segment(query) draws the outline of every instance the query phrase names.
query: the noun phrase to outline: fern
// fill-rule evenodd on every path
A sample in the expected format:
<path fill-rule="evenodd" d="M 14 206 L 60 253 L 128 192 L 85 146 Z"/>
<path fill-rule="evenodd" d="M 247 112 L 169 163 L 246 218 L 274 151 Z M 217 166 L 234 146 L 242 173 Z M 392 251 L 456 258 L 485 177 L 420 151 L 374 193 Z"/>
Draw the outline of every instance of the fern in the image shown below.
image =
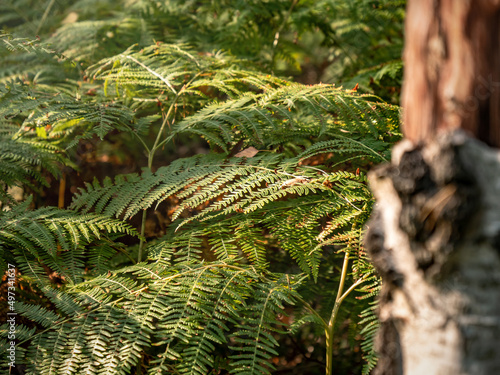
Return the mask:
<path fill-rule="evenodd" d="M 48 186 L 40 168 L 43 167 L 50 173 L 57 177 L 60 173 L 60 166 L 67 163 L 67 159 L 60 153 L 60 149 L 54 145 L 42 142 L 31 136 L 19 137 L 18 132 L 16 127 L 7 125 L 0 128 L 0 181 L 3 186 L 0 190 L 0 201 L 4 203 L 12 203 L 13 199 L 8 192 L 6 188 L 16 186 L 25 186 L 39 192 L 39 186 Z"/>
<path fill-rule="evenodd" d="M 12 249 L 9 258 L 19 264 L 24 274 L 38 280 L 44 284 L 49 283 L 45 270 L 35 264 L 41 262 L 46 266 L 70 283 L 81 281 L 86 263 L 84 259 L 89 256 L 92 260 L 107 258 L 103 252 L 109 251 L 109 247 L 92 247 L 88 253 L 84 247 L 101 238 L 103 232 L 132 234 L 136 232 L 127 224 L 98 215 L 78 215 L 74 212 L 54 209 L 55 208 L 43 208 L 32 211 L 27 210 L 30 200 L 16 206 L 9 211 L 1 212 L 0 217 L 1 228 L 0 233 L 0 240 L 5 247 Z M 90 264 L 103 268 L 102 264 Z"/>
<path fill-rule="evenodd" d="M 362 312 L 360 316 L 361 320 L 359 324 L 363 326 L 363 328 L 360 332 L 364 337 L 364 341 L 362 345 L 362 348 L 365 354 L 364 359 L 366 362 L 363 367 L 362 372 L 363 375 L 368 375 L 377 363 L 378 358 L 374 348 L 376 347 L 374 342 L 378 329 L 380 325 L 377 318 L 376 311 L 378 303 L 372 302 L 370 306 Z"/>
<path fill-rule="evenodd" d="M 80 0 L 67 5 L 53 2 L 46 14 L 37 16 L 35 2 L 18 0 L 28 10 L 25 23 L 12 8 L 15 1 L 0 5 L 0 21 L 7 30 L 0 35 L 0 204 L 0 264 L 17 264 L 18 278 L 29 297 L 17 303 L 16 310 L 24 321 L 16 337 L 19 363 L 27 366 L 26 374 L 207 374 L 215 371 L 236 374 L 271 374 L 283 353 L 284 336 L 312 329 L 315 342 L 327 343 L 327 371 L 331 371 L 333 336 L 349 318 L 351 338 L 362 333 L 366 374 L 374 366 L 373 337 L 377 324 L 369 303 L 378 290 L 378 281 L 361 244 L 362 230 L 374 202 L 366 183 L 366 172 L 375 164 L 389 159 L 392 142 L 398 140 L 399 108 L 373 95 L 365 95 L 330 84 L 305 85 L 279 77 L 277 72 L 299 75 L 307 54 L 314 60 L 315 36 L 321 34 L 327 46 L 360 34 L 368 47 L 376 44 L 366 32 L 368 26 L 381 33 L 372 16 L 351 22 L 360 1 L 353 5 L 344 1 L 240 3 L 228 6 L 224 0 L 201 4 L 194 1 L 158 3 L 138 0 L 123 6 L 122 2 Z M 42 206 L 40 196 L 60 175 L 61 166 L 77 168 L 80 150 L 74 146 L 98 143 L 120 145 L 143 168 L 90 181 L 79 188 L 67 210 Z M 360 88 L 370 92 L 366 80 L 373 76 L 377 84 L 398 79 L 401 66 L 396 56 L 376 59 L 374 66 L 347 54 L 335 46 L 334 59 L 345 63 L 339 70 L 352 77 L 364 77 Z M 387 11 L 396 1 L 385 1 L 377 11 L 385 24 L 401 13 Z M 151 224 L 154 210 L 163 235 L 147 234 L 146 224 Z M 204 147 L 206 154 L 189 150 L 182 159 L 177 156 L 194 142 Z M 21 187 L 25 193 L 19 202 L 10 195 L 11 187 Z M 0 348 L 7 347 L 7 325 L 0 329 Z M 25 37 L 31 21 L 42 37 Z M 323 10 L 336 10 L 341 17 L 331 21 Z M 361 293 L 361 300 L 351 298 L 353 292 Z"/>
<path fill-rule="evenodd" d="M 45 350 L 30 363 L 31 371 L 58 372 L 68 369 L 72 372 L 86 373 L 91 372 L 125 374 L 138 360 L 141 350 L 150 349 L 152 345 L 163 352 L 150 368 L 151 373 L 158 371 L 170 371 L 181 354 L 186 360 L 179 368 L 180 373 L 205 374 L 208 366 L 213 366 L 213 358 L 210 354 L 215 345 L 227 344 L 228 325 L 237 325 L 241 316 L 256 316 L 246 320 L 240 331 L 234 333 L 234 342 L 245 344 L 242 348 L 235 345 L 234 349 L 245 353 L 252 349 L 251 354 L 243 354 L 233 366 L 232 372 L 237 373 L 251 361 L 250 374 L 268 373 L 264 364 L 276 343 L 269 333 L 275 331 L 271 324 L 277 311 L 282 308 L 282 301 L 293 302 L 293 284 L 270 280 L 263 283 L 256 282 L 262 277 L 250 268 L 244 268 L 225 263 L 215 263 L 208 265 L 196 265 L 192 262 L 155 271 L 152 280 L 150 267 L 138 266 L 129 268 L 143 283 L 132 283 L 125 278 L 117 276 L 100 277 L 77 287 L 82 295 L 86 294 L 94 303 L 90 305 L 91 310 L 56 325 L 53 330 L 31 337 Z M 107 305 L 105 291 L 110 284 L 121 285 L 115 292 L 121 298 Z M 33 309 L 19 309 L 27 315 L 36 313 Z M 199 320 L 210 322 L 204 327 L 199 325 Z M 72 323 L 79 325 L 79 329 L 75 330 Z M 131 297 L 140 293 L 140 299 Z M 96 302 L 100 303 L 97 308 L 92 309 Z"/>

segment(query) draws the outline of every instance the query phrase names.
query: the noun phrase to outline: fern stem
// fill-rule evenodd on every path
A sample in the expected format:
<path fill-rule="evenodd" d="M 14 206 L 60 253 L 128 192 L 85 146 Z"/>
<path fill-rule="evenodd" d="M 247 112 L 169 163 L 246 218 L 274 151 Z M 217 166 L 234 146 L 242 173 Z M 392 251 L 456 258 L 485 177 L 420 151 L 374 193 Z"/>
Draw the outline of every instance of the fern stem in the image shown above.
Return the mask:
<path fill-rule="evenodd" d="M 50 2 L 46 8 L 46 9 L 38 26 L 36 32 L 38 35 L 47 17 L 51 10 L 51 9 L 55 2 L 55 0 L 50 0 Z"/>
<path fill-rule="evenodd" d="M 158 132 L 154 145 L 148 151 L 148 167 L 151 171 L 153 164 L 154 156 L 158 147 L 159 141 L 160 143 L 161 136 L 171 114 L 173 109 L 176 104 L 180 94 L 181 94 L 185 86 L 178 92 L 176 92 L 176 96 L 171 104 L 167 113 Z M 147 211 L 148 210 L 144 209 L 141 224 L 140 234 L 141 236 L 138 252 L 138 263 L 142 262 L 142 255 L 146 240 L 145 239 L 145 230 L 147 215 Z M 166 138 L 171 140 L 171 137 Z"/>
<path fill-rule="evenodd" d="M 137 263 L 140 263 L 142 260 L 142 255 L 144 246 L 146 241 L 145 240 L 145 227 L 146 223 L 147 211 L 145 208 L 143 211 L 143 213 L 141 225 L 141 238 L 140 240 L 138 254 L 137 259 Z"/>
<path fill-rule="evenodd" d="M 340 303 L 357 287 L 367 279 L 370 274 L 368 273 L 366 274 L 355 282 L 340 298 L 339 301 Z"/>
<path fill-rule="evenodd" d="M 332 375 L 333 369 L 333 337 L 335 323 L 341 303 L 347 296 L 361 281 L 354 283 L 344 294 L 344 287 L 347 275 L 347 272 L 349 264 L 349 258 L 352 245 L 352 238 L 351 238 L 345 251 L 340 280 L 334 306 L 331 315 L 328 325 L 325 330 L 326 342 L 326 375 Z M 352 228 L 354 231 L 356 226 L 354 223 Z"/>
<path fill-rule="evenodd" d="M 150 152 L 151 162 L 154 155 L 157 149 L 163 145 L 166 141 L 172 139 L 172 137 L 167 137 L 164 141 L 160 142 L 161 137 L 166 125 L 168 124 L 169 119 L 171 116 L 172 112 L 175 107 L 180 96 L 201 73 L 201 71 L 192 77 L 176 94 L 166 114 L 159 131 Z"/>
<path fill-rule="evenodd" d="M 116 248 L 116 249 L 130 260 L 133 264 L 137 263 L 135 259 L 133 259 L 129 253 L 125 250 L 119 247 Z"/>
<path fill-rule="evenodd" d="M 294 7 L 295 7 L 298 2 L 298 0 L 293 0 L 293 1 L 284 18 L 276 33 L 275 32 L 275 37 L 273 42 L 272 49 L 271 68 L 274 74 L 274 66 L 276 55 L 276 51 L 279 40 L 280 34 L 283 29 L 286 25 L 287 22 L 290 17 Z"/>
<path fill-rule="evenodd" d="M 63 209 L 65 206 L 65 199 L 66 179 L 66 174 L 63 172 L 61 176 L 58 195 L 58 208 Z"/>
<path fill-rule="evenodd" d="M 152 160 L 155 153 L 159 146 L 160 140 L 162 136 L 162 134 L 168 122 L 172 112 L 175 107 L 177 103 L 177 101 L 180 95 L 183 92 L 185 85 L 176 95 L 168 109 L 167 113 L 164 118 L 154 143 L 150 151 L 150 152 L 149 156 L 151 160 L 151 164 L 152 164 Z M 148 163 L 149 165 L 149 160 Z"/>
<path fill-rule="evenodd" d="M 171 134 L 170 136 L 165 138 L 163 141 L 159 142 L 157 146 L 155 147 L 158 149 L 164 145 L 166 143 L 173 139 L 174 135 L 175 134 Z"/>
<path fill-rule="evenodd" d="M 149 156 L 149 154 L 151 150 L 150 149 L 142 138 L 136 132 L 131 130 L 130 132 L 139 140 L 144 147 Z"/>
<path fill-rule="evenodd" d="M 168 80 L 149 67 L 130 55 L 120 55 L 120 56 L 131 60 L 143 68 L 166 84 L 169 89 L 175 94 L 177 95 L 178 93 Z"/>
<path fill-rule="evenodd" d="M 137 263 L 140 263 L 142 260 L 142 255 L 146 240 L 145 239 L 145 230 L 147 214 L 147 210 L 144 208 L 141 224 L 140 235 L 141 235 L 138 252 Z M 151 171 L 153 162 L 155 150 L 155 145 L 150 150 L 148 156 L 148 167 Z M 163 123 L 159 133 L 156 139 L 155 144 L 156 144 L 160 137 L 166 120 L 166 118 Z M 171 109 L 173 105 L 172 103 Z M 167 115 L 168 117 L 168 112 Z"/>
<path fill-rule="evenodd" d="M 177 92 L 172 88 L 175 93 L 175 97 L 170 105 L 168 110 L 158 132 L 153 145 L 150 150 L 144 142 L 142 143 L 148 151 L 148 167 L 151 171 L 153 164 L 154 156 L 157 150 L 167 142 L 173 138 L 173 135 L 166 137 L 162 142 L 161 140 L 163 131 L 165 130 L 165 126 L 169 123 L 169 120 L 172 115 L 174 109 L 180 96 L 201 73 L 201 71 L 195 75 Z M 138 253 L 138 263 L 142 261 L 142 256 L 144 247 L 146 242 L 145 237 L 145 230 L 147 214 L 146 208 L 143 213 L 140 232 L 141 236 Z M 164 81 L 167 83 L 169 81 Z M 140 137 L 138 138 L 142 141 Z"/>
<path fill-rule="evenodd" d="M 348 138 L 344 136 L 338 135 L 340 134 L 335 134 L 334 136 L 339 138 L 346 139 L 355 143 L 365 148 L 383 161 L 381 162 L 388 162 L 388 160 L 377 152 L 365 144 L 352 138 Z"/>
<path fill-rule="evenodd" d="M 349 257 L 349 248 L 345 253 L 340 282 L 335 302 L 329 322 L 327 328 L 325 329 L 326 341 L 326 375 L 331 375 L 333 370 L 333 349 L 334 327 L 335 323 L 342 300 L 340 296 L 343 294 L 343 289 L 347 272 Z"/>

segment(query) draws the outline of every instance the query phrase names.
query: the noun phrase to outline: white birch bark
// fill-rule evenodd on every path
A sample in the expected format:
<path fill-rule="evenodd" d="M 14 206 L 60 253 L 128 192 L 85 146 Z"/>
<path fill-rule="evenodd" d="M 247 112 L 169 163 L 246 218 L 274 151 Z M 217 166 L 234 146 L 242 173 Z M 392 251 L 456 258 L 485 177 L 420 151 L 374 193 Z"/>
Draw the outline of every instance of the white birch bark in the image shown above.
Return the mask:
<path fill-rule="evenodd" d="M 392 164 L 377 168 L 370 176 L 370 184 L 378 203 L 368 227 L 366 244 L 375 265 L 384 279 L 379 312 L 381 323 L 377 344 L 381 356 L 375 374 L 436 375 L 487 375 L 500 374 L 500 152 L 466 136 L 462 131 L 442 135 L 422 148 L 413 146 L 410 141 L 404 141 L 394 148 Z"/>

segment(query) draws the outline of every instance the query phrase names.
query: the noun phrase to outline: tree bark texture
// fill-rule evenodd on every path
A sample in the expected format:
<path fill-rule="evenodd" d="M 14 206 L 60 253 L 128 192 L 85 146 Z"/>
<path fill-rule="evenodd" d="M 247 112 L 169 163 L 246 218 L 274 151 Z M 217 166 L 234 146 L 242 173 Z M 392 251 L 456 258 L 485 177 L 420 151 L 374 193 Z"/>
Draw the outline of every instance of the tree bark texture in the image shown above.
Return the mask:
<path fill-rule="evenodd" d="M 416 143 L 430 139 L 441 130 L 463 129 L 490 146 L 500 147 L 500 0 L 408 0 L 405 31 L 406 35 L 404 56 L 405 68 L 402 102 L 404 113 L 403 130 L 405 137 Z"/>
<path fill-rule="evenodd" d="M 379 312 L 381 327 L 376 343 L 380 356 L 375 375 L 483 375 L 500 374 L 500 152 L 500 96 L 500 0 L 409 0 L 406 21 L 405 72 L 402 103 L 404 140 L 394 148 L 392 163 L 378 168 L 371 173 L 369 181 L 377 202 L 368 227 L 365 242 L 373 262 L 383 278 Z"/>
<path fill-rule="evenodd" d="M 384 280 L 380 298 L 380 312 L 381 327 L 377 342 L 380 358 L 375 374 L 393 375 L 483 375 L 500 374 L 500 152 L 466 136 L 462 130 L 440 136 L 422 148 L 406 140 L 395 147 L 392 163 L 379 168 L 370 175 L 370 183 L 378 203 L 368 225 L 366 245 L 374 263 Z"/>

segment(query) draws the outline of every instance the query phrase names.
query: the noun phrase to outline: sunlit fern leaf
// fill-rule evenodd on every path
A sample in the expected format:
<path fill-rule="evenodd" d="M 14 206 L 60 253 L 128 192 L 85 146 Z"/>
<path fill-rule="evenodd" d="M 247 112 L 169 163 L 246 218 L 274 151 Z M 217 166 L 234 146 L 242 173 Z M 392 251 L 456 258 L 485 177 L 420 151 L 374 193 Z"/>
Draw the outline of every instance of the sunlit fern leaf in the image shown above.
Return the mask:
<path fill-rule="evenodd" d="M 71 123 L 72 127 L 87 127 L 88 129 L 85 135 L 95 134 L 102 139 L 108 133 L 113 130 L 128 130 L 128 125 L 133 123 L 132 113 L 127 107 L 113 103 L 100 102 L 86 98 L 81 99 L 69 97 L 65 95 L 58 95 L 50 98 L 50 101 L 45 102 L 34 110 L 30 116 L 24 123 L 27 126 L 32 126 L 38 128 L 53 127 L 56 131 L 64 126 L 64 124 Z"/>
<path fill-rule="evenodd" d="M 53 208 L 41 208 L 33 211 L 27 210 L 30 200 L 22 204 L 13 207 L 8 211 L 0 211 L 0 240 L 5 248 L 9 249 L 9 256 L 11 260 L 17 262 L 25 275 L 39 281 L 41 285 L 50 284 L 45 266 L 49 268 L 57 277 L 61 278 L 66 282 L 75 283 L 82 279 L 88 254 L 85 246 L 98 241 L 108 233 L 136 234 L 136 233 L 128 224 L 102 216 L 92 214 L 84 215 L 77 214 L 72 211 Z M 90 253 L 93 259 L 99 255 L 100 251 L 95 249 Z M 105 251 L 110 251 L 109 246 Z"/>
<path fill-rule="evenodd" d="M 202 95 L 209 87 L 231 97 L 238 96 L 250 85 L 260 89 L 267 85 L 283 81 L 263 74 L 232 68 L 234 59 L 228 55 L 220 54 L 215 55 L 199 54 L 187 46 L 159 43 L 145 48 L 138 52 L 133 47 L 117 55 L 103 60 L 89 68 L 88 73 L 96 79 L 105 81 L 108 88 L 113 83 L 120 97 L 127 86 L 136 86 L 144 94 L 150 90 L 163 89 L 176 96 L 186 89 L 186 94 Z"/>
<path fill-rule="evenodd" d="M 368 150 L 371 157 L 377 160 L 385 160 L 380 153 L 385 151 L 384 142 L 379 138 L 379 134 L 397 123 L 398 112 L 396 108 L 379 102 L 376 98 L 368 96 L 364 97 L 329 85 L 317 85 L 312 87 L 296 84 L 291 84 L 275 87 L 266 87 L 262 94 L 248 94 L 220 103 L 213 104 L 182 120 L 173 130 L 177 133 L 192 132 L 207 138 L 226 151 L 228 146 L 242 138 L 265 147 L 282 143 L 288 138 L 306 138 L 324 136 L 332 136 L 339 139 L 336 144 L 331 142 L 330 149 L 340 146 L 335 151 L 346 154 L 361 151 L 364 155 Z M 379 113 L 381 108 L 390 116 L 381 117 Z M 325 148 L 326 144 L 317 146 L 318 149 Z M 321 122 L 321 128 L 317 127 L 317 122 Z M 312 149 L 309 156 L 315 155 Z M 363 137 L 362 142 L 357 138 Z"/>
<path fill-rule="evenodd" d="M 246 322 L 242 331 L 235 332 L 235 343 L 239 342 L 242 332 L 251 333 L 253 345 L 252 353 L 256 358 L 253 374 L 260 374 L 266 365 L 265 360 L 276 344 L 270 335 L 281 324 L 276 320 L 277 312 L 282 311 L 282 302 L 293 303 L 293 296 L 298 280 L 267 280 L 253 268 L 239 266 L 229 263 L 215 263 L 200 264 L 195 258 L 190 261 L 183 260 L 165 268 L 142 264 L 122 269 L 115 275 L 101 276 L 73 286 L 73 292 L 80 291 L 80 304 L 89 306 L 79 314 L 54 325 L 50 332 L 41 332 L 32 338 L 33 346 L 29 349 L 30 367 L 33 372 L 41 368 L 47 371 L 67 371 L 71 373 L 87 373 L 126 374 L 139 358 L 141 351 L 153 345 L 165 353 L 153 362 L 149 372 L 170 371 L 175 367 L 182 373 L 203 374 L 214 365 L 214 350 L 217 345 L 227 345 L 228 337 L 234 326 L 247 313 L 255 317 Z M 234 347 L 235 352 L 241 352 L 244 357 L 248 357 L 246 347 Z M 142 283 L 134 282 L 130 277 L 133 273 Z M 112 295 L 111 299 L 108 291 L 114 284 Z"/>

